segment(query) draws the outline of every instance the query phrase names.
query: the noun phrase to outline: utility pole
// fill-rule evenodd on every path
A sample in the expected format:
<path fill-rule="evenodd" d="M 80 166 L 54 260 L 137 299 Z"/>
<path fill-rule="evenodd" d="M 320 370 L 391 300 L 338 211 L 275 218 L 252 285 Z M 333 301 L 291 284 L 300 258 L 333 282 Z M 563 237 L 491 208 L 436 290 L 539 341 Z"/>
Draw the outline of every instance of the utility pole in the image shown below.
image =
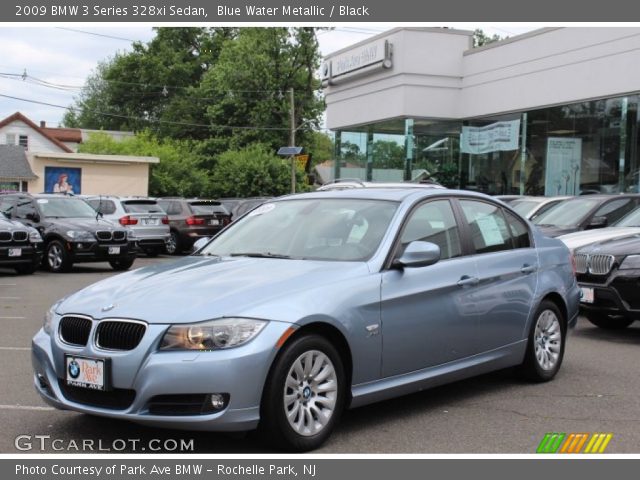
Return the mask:
<path fill-rule="evenodd" d="M 292 86 L 289 91 L 290 95 L 290 146 L 295 148 L 296 125 L 295 118 L 294 90 Z M 295 155 L 291 155 L 291 193 L 296 193 L 296 170 Z"/>

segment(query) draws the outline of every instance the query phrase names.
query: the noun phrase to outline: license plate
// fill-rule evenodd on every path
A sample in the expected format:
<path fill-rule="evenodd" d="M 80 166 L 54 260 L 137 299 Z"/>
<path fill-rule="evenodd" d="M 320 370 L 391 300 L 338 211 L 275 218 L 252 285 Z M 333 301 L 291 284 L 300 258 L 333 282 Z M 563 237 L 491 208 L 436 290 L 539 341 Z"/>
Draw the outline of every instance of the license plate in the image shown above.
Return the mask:
<path fill-rule="evenodd" d="M 106 390 L 105 383 L 105 361 L 102 359 L 96 359 L 87 357 L 67 356 L 65 358 L 65 378 L 67 385 L 96 390 Z"/>
<path fill-rule="evenodd" d="M 141 225 L 149 226 L 150 225 L 156 225 L 158 224 L 158 220 L 154 219 L 142 219 L 141 221 Z"/>
<path fill-rule="evenodd" d="M 108 254 L 111 255 L 115 255 L 120 254 L 120 247 L 118 246 L 110 246 L 112 247 L 108 247 Z"/>
<path fill-rule="evenodd" d="M 20 248 L 9 248 L 8 251 L 8 257 L 20 257 L 22 254 L 22 249 Z"/>
<path fill-rule="evenodd" d="M 593 288 L 585 287 L 581 287 L 580 290 L 581 290 L 581 294 L 580 301 L 584 303 L 594 303 L 594 290 Z"/>
<path fill-rule="evenodd" d="M 216 226 L 220 224 L 220 221 L 217 219 L 211 219 L 213 220 L 209 220 L 209 225 L 216 225 Z"/>

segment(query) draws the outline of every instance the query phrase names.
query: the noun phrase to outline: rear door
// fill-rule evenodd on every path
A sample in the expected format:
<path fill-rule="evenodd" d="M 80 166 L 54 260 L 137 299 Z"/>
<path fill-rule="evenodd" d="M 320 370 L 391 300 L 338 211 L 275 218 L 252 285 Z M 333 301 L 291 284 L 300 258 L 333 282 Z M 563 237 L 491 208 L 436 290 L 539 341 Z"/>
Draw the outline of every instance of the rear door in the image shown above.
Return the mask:
<path fill-rule="evenodd" d="M 475 199 L 460 199 L 459 204 L 465 220 L 465 227 L 470 238 L 479 275 L 479 283 L 473 298 L 478 313 L 477 320 L 477 346 L 480 353 L 502 347 L 518 341 L 524 337 L 526 323 L 531 311 L 537 287 L 539 261 L 528 227 L 523 221 L 499 205 L 487 201 Z"/>

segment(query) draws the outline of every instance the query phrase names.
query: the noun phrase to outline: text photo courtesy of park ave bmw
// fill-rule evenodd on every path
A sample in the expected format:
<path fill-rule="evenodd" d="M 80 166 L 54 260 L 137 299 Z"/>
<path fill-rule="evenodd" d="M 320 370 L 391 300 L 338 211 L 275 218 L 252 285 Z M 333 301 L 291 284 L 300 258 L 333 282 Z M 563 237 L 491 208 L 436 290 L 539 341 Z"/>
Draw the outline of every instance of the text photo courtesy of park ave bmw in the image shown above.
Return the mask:
<path fill-rule="evenodd" d="M 0 466 L 11 478 L 168 476 L 195 477 L 335 478 L 346 475 L 421 478 L 426 474 L 470 475 L 480 467 L 506 478 L 523 468 L 532 475 L 600 475 L 640 455 L 640 348 L 640 24 L 589 23 L 588 12 L 608 22 L 620 21 L 600 6 L 585 5 L 583 24 L 569 24 L 562 5 L 555 24 L 548 0 L 539 4 L 549 23 L 497 0 L 488 1 L 485 12 L 470 4 L 457 23 L 450 6 L 357 2 L 151 2 L 75 2 L 24 2 L 0 7 L 0 236 Z"/>

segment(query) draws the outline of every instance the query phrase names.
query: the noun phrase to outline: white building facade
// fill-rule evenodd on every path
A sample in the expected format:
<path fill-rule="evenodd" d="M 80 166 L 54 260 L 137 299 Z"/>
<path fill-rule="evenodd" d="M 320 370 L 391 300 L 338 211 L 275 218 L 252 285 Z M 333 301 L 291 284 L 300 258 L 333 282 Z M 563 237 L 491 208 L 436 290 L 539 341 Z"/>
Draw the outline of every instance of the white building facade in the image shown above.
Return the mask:
<path fill-rule="evenodd" d="M 434 28 L 397 28 L 327 56 L 322 72 L 327 104 L 327 124 L 336 136 L 335 176 L 379 180 L 411 179 L 425 169 L 445 184 L 496 194 L 564 195 L 596 191 L 604 192 L 637 191 L 639 179 L 640 28 L 601 27 L 597 28 L 546 28 L 474 49 L 472 32 Z"/>

